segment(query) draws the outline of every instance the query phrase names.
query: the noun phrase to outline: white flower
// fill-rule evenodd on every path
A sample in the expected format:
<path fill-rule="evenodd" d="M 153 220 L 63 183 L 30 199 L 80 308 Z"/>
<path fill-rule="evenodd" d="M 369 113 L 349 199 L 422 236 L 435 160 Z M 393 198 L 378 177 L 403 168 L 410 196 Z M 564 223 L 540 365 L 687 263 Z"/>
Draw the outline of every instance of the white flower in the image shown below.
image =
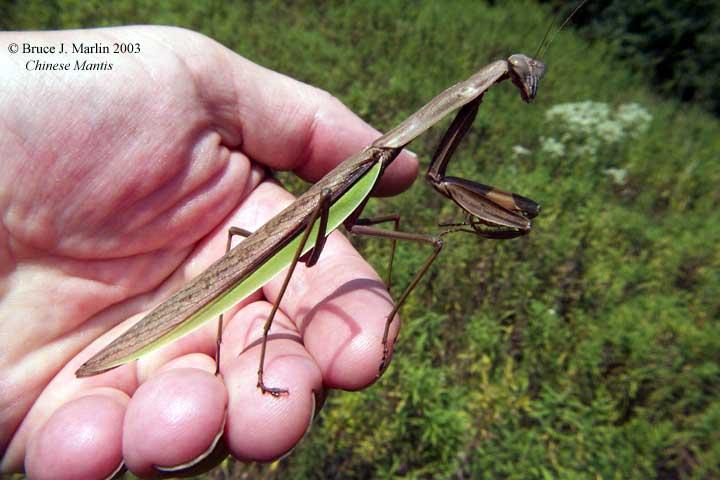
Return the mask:
<path fill-rule="evenodd" d="M 609 168 L 604 171 L 612 180 L 616 185 L 622 186 L 626 184 L 627 178 L 627 170 L 618 168 Z"/>
<path fill-rule="evenodd" d="M 608 119 L 608 120 L 601 122 L 596 125 L 596 134 L 598 138 L 607 144 L 617 143 L 624 139 L 625 133 L 620 123 Z"/>
<path fill-rule="evenodd" d="M 526 156 L 530 154 L 531 152 L 530 150 L 521 145 L 514 145 L 512 148 L 513 155 L 517 157 L 518 156 Z"/>
<path fill-rule="evenodd" d="M 620 124 L 626 129 L 627 129 L 629 134 L 634 136 L 646 131 L 653 117 L 647 110 L 637 103 L 627 103 L 619 106 L 615 117 Z"/>
<path fill-rule="evenodd" d="M 554 129 L 555 137 L 541 138 L 542 151 L 561 157 L 567 152 L 575 156 L 589 157 L 593 161 L 602 147 L 620 144 L 629 137 L 634 137 L 647 130 L 652 117 L 650 113 L 640 105 L 636 103 L 621 104 L 614 112 L 607 103 L 590 101 L 560 104 L 554 106 L 546 111 L 545 116 Z"/>
<path fill-rule="evenodd" d="M 565 155 L 565 145 L 552 137 L 541 137 L 541 151 L 549 154 L 555 156 L 560 157 Z"/>

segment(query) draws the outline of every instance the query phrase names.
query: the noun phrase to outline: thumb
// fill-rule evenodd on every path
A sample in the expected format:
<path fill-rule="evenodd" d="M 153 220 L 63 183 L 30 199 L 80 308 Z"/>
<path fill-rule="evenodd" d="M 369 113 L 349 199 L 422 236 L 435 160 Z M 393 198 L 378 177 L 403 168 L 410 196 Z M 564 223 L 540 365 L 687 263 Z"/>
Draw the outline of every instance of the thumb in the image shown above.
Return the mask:
<path fill-rule="evenodd" d="M 215 42 L 194 32 L 182 31 L 203 38 L 208 42 L 183 42 L 183 49 L 178 53 L 185 56 L 186 64 L 192 68 L 199 88 L 223 138 L 229 147 L 241 150 L 252 159 L 277 170 L 293 170 L 308 181 L 316 181 L 344 159 L 364 148 L 381 135 L 329 93 L 253 63 Z M 416 156 L 404 151 L 387 170 L 379 189 L 379 194 L 395 194 L 407 188 L 416 176 L 418 168 Z M 202 56 L 192 49 L 204 48 Z"/>

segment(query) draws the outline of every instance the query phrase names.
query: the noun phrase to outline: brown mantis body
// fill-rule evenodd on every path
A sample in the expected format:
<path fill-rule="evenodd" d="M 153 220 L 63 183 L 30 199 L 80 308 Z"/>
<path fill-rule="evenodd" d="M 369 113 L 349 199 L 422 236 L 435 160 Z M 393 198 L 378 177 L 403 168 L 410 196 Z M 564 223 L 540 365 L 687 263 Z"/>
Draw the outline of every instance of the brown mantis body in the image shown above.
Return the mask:
<path fill-rule="evenodd" d="M 277 395 L 288 393 L 286 389 L 266 386 L 262 379 L 269 329 L 297 262 L 302 261 L 311 266 L 317 262 L 328 234 L 342 224 L 352 234 L 389 238 L 394 242 L 391 263 L 396 239 L 431 244 L 434 248 L 401 296 L 387 319 L 382 342 L 384 349 L 380 372 L 386 367 L 388 355 L 388 333 L 394 316 L 440 252 L 444 234 L 454 231 L 466 231 L 488 238 L 512 238 L 530 232 L 530 219 L 539 213 L 539 205 L 527 198 L 464 179 L 445 176 L 446 167 L 457 146 L 473 122 L 484 93 L 493 85 L 509 78 L 517 86 L 524 101 L 532 101 L 545 68 L 541 62 L 520 53 L 488 65 L 466 80 L 447 89 L 399 125 L 356 154 L 342 162 L 289 206 L 253 233 L 234 228 L 229 233 L 227 253 L 191 282 L 153 310 L 135 325 L 82 365 L 76 373 L 78 377 L 94 375 L 126 363 L 179 337 L 219 314 L 217 359 L 219 369 L 219 351 L 222 328 L 222 312 L 254 291 L 284 268 L 289 267 L 282 287 L 265 324 L 258 375 L 258 386 L 262 392 Z M 427 178 L 436 190 L 459 205 L 468 214 L 466 223 L 457 224 L 435 236 L 380 229 L 372 225 L 399 220 L 394 216 L 371 219 L 359 218 L 370 194 L 385 169 L 406 145 L 449 113 L 461 108 L 440 143 L 428 170 Z M 248 237 L 230 250 L 230 237 L 236 234 Z"/>

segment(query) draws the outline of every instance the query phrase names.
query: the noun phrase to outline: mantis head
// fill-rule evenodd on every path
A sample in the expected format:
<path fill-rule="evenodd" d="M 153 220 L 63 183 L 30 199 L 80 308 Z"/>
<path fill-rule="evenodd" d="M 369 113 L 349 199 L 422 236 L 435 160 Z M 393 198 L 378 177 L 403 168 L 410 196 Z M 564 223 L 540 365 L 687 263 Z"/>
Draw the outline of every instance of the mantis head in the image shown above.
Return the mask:
<path fill-rule="evenodd" d="M 545 64 L 538 60 L 533 59 L 523 54 L 513 54 L 508 59 L 508 69 L 512 82 L 520 89 L 521 97 L 525 102 L 530 103 L 535 97 L 540 80 L 544 74 L 545 70 Z"/>

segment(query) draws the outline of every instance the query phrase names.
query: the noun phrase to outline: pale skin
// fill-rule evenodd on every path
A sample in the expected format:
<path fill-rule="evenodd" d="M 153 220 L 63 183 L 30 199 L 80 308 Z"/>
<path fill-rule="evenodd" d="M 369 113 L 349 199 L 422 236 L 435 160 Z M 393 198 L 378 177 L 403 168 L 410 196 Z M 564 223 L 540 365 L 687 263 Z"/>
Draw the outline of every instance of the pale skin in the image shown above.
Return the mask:
<path fill-rule="evenodd" d="M 392 304 L 378 276 L 339 233 L 332 233 L 317 265 L 310 269 L 298 266 L 274 323 L 265 376 L 269 381 L 291 388 L 293 395 L 278 399 L 257 390 L 258 338 L 283 278 L 279 277 L 226 315 L 220 376 L 214 376 L 215 327 L 214 323 L 136 362 L 98 376 L 77 380 L 73 372 L 93 353 L 224 253 L 228 227 L 257 228 L 292 201 L 292 197 L 266 175 L 265 168 L 293 170 L 308 181 L 316 181 L 335 165 L 380 135 L 328 94 L 249 62 L 204 36 L 178 28 L 136 27 L 85 31 L 1 34 L 0 145 L 0 219 L 0 441 L 3 473 L 25 469 L 34 478 L 100 478 L 111 474 L 122 460 L 138 475 L 152 475 L 155 465 L 171 467 L 191 462 L 209 449 L 221 431 L 232 455 L 243 460 L 271 460 L 287 452 L 301 439 L 328 388 L 362 389 L 375 381 L 382 350 L 383 328 Z M 24 67 L 27 58 L 7 54 L 7 43 L 108 42 L 140 42 L 143 54 L 112 56 L 112 72 L 27 72 Z M 415 157 L 403 153 L 383 175 L 382 194 L 396 193 L 407 187 L 418 171 Z"/>

